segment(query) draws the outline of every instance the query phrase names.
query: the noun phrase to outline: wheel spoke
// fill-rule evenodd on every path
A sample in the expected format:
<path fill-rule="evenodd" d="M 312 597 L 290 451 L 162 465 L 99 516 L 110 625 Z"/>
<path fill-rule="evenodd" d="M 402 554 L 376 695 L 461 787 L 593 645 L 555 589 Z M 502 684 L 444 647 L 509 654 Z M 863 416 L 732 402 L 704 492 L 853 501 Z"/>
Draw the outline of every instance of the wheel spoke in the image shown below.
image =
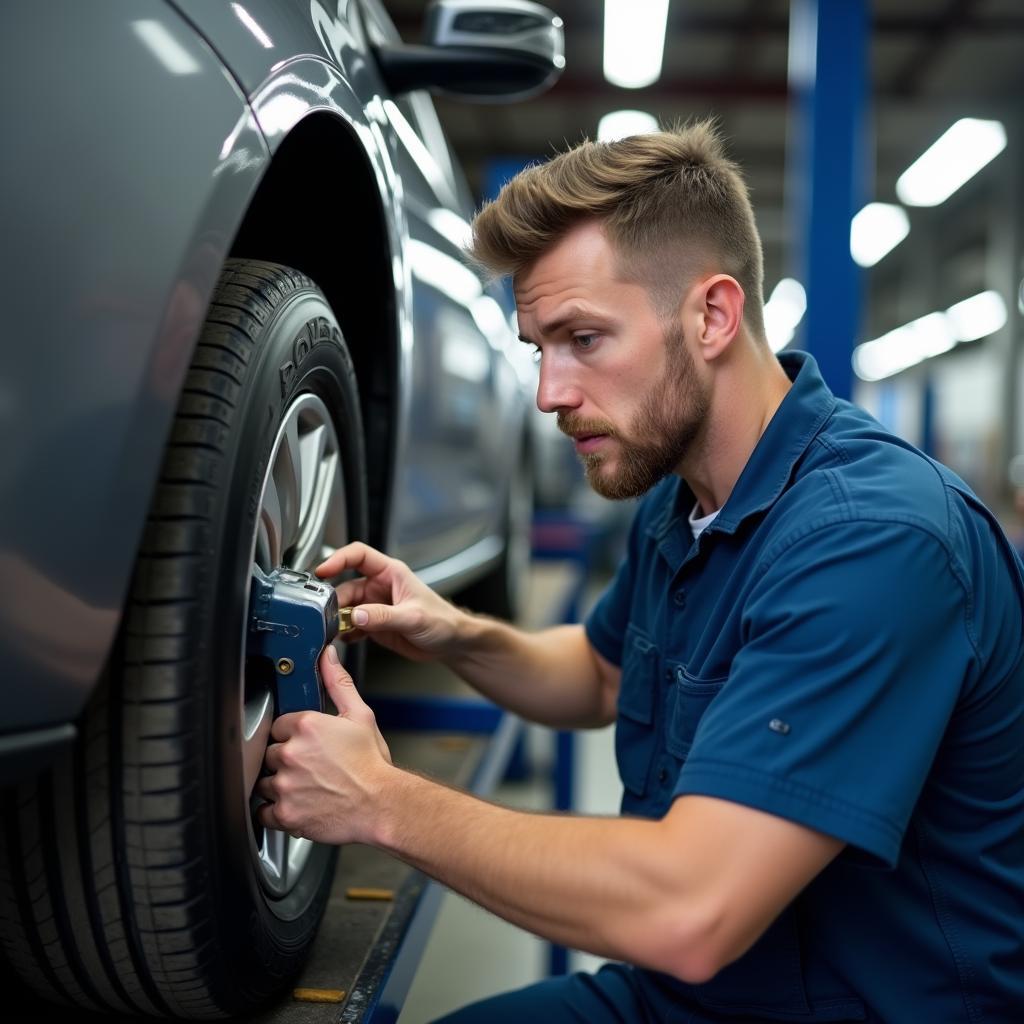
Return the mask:
<path fill-rule="evenodd" d="M 257 535 L 256 562 L 266 572 L 280 565 L 283 553 L 282 520 L 282 512 L 278 490 L 274 477 L 270 476 L 266 481 L 261 509 Z"/>
<path fill-rule="evenodd" d="M 273 469 L 273 479 L 276 484 L 281 513 L 281 534 L 282 556 L 286 555 L 291 544 L 297 536 L 300 519 L 302 476 L 302 466 L 297 417 L 293 415 L 286 422 Z"/>
<path fill-rule="evenodd" d="M 310 568 L 320 560 L 325 546 L 325 537 L 329 532 L 332 539 L 343 542 L 345 529 L 344 498 L 341 485 L 340 466 L 336 452 L 321 455 L 315 475 L 315 486 L 312 492 L 307 513 L 296 549 L 293 563 L 296 568 Z M 339 516 L 341 531 L 339 535 Z"/>
<path fill-rule="evenodd" d="M 246 798 L 250 796 L 259 777 L 270 736 L 273 718 L 274 705 L 273 696 L 269 691 L 264 691 L 246 699 L 244 712 L 243 759 L 243 776 Z"/>
<path fill-rule="evenodd" d="M 290 838 L 287 833 L 274 829 L 263 829 L 263 842 L 259 856 L 268 877 L 283 887 L 286 882 L 286 875 L 288 859 L 288 848 Z"/>
<path fill-rule="evenodd" d="M 300 534 L 305 534 L 311 510 L 311 504 L 323 469 L 322 465 L 329 439 L 328 429 L 324 423 L 320 422 L 298 437 L 301 472 L 300 514 Z"/>

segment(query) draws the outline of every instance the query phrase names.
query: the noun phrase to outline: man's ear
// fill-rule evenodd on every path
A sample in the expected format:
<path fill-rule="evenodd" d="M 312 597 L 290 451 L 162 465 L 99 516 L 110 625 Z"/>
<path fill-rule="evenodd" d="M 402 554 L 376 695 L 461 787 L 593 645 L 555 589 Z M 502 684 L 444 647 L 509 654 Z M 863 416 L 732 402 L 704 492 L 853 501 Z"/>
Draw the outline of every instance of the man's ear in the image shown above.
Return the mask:
<path fill-rule="evenodd" d="M 723 273 L 708 278 L 701 283 L 695 296 L 701 316 L 701 327 L 697 338 L 700 353 L 709 361 L 719 357 L 728 347 L 742 326 L 745 297 L 744 291 L 735 278 Z"/>

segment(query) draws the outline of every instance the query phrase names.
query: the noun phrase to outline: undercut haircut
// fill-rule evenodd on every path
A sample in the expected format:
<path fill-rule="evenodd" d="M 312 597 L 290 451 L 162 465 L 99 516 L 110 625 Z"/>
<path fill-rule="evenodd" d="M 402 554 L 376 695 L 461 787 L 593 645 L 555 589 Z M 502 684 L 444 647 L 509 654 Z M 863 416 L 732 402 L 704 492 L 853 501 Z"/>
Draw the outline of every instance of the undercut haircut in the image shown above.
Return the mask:
<path fill-rule="evenodd" d="M 723 272 L 735 278 L 745 293 L 744 320 L 755 339 L 764 341 L 762 245 L 746 185 L 738 166 L 727 158 L 720 133 L 713 120 L 704 120 L 662 131 L 604 143 L 587 140 L 541 164 L 529 166 L 505 184 L 496 199 L 486 204 L 474 220 L 469 257 L 496 277 L 520 275 L 573 228 L 588 220 L 598 220 L 617 257 L 622 277 L 646 285 L 658 315 L 667 320 L 676 314 L 685 291 L 700 276 Z"/>

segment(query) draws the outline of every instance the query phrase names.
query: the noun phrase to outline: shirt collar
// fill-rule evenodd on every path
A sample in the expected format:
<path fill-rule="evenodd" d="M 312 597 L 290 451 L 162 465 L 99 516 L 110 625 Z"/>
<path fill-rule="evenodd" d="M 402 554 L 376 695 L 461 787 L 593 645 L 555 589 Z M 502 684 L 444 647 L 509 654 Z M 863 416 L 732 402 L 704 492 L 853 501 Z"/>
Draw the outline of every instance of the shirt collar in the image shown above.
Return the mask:
<path fill-rule="evenodd" d="M 703 533 L 701 537 L 714 533 L 733 533 L 744 519 L 771 506 L 780 496 L 791 476 L 796 463 L 832 413 L 836 405 L 836 399 L 823 380 L 815 360 L 808 352 L 790 351 L 776 356 L 793 383 L 759 440 L 717 518 Z M 663 514 L 655 518 L 647 532 L 662 545 L 668 543 L 674 550 L 665 552 L 674 563 L 680 554 L 670 539 L 676 532 L 674 528 L 679 517 L 687 515 L 695 499 L 688 485 L 677 477 Z"/>

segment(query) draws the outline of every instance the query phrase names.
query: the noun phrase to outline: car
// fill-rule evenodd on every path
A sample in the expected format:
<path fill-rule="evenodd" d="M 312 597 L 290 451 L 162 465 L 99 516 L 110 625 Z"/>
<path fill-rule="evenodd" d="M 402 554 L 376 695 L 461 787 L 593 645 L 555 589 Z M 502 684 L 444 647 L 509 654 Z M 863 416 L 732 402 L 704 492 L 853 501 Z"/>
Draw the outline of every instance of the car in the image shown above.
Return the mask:
<path fill-rule="evenodd" d="M 474 203 L 430 101 L 430 89 L 474 100 L 511 101 L 547 89 L 564 65 L 561 23 L 546 7 L 518 0 L 437 0 L 428 10 L 424 44 L 404 45 L 379 0 L 122 0 L 96 5 L 69 0 L 12 0 L 1 13 L 0 56 L 12 101 L 4 116 L 6 359 L 0 382 L 0 570 L 0 651 L 4 664 L 0 754 L 5 815 L 0 826 L 0 938 L 5 966 L 38 995 L 86 1010 L 204 1019 L 250 1012 L 282 992 L 301 966 L 325 907 L 337 850 L 259 827 L 252 798 L 277 701 L 278 674 L 249 644 L 249 592 L 256 569 L 311 570 L 331 549 L 360 538 L 405 560 L 440 593 L 466 595 L 483 608 L 510 615 L 528 552 L 530 493 L 528 382 L 502 292 L 461 255 Z"/>

